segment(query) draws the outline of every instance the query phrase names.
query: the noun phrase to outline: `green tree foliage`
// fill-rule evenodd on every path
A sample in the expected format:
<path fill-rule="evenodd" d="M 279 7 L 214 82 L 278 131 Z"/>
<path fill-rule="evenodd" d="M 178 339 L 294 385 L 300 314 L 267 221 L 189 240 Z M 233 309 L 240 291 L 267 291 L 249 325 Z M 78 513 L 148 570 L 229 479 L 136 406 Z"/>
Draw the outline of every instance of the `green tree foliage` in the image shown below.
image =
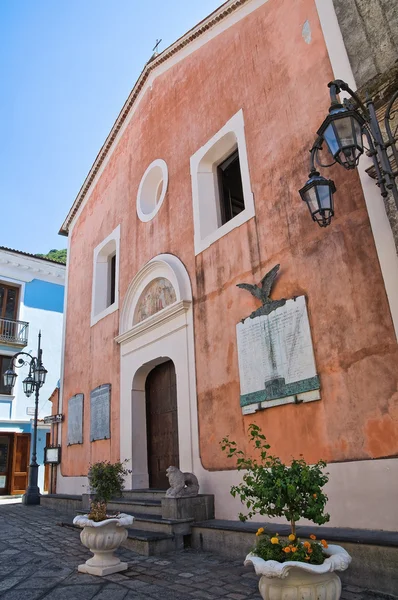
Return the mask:
<path fill-rule="evenodd" d="M 106 519 L 106 506 L 112 497 L 120 497 L 124 486 L 124 477 L 132 471 L 125 467 L 127 460 L 122 463 L 120 462 L 111 463 L 107 461 L 98 462 L 91 465 L 88 474 L 88 478 L 91 492 L 95 495 L 95 500 L 91 505 L 91 511 L 89 516 L 96 521 L 100 521 Z"/>
<path fill-rule="evenodd" d="M 36 254 L 35 256 L 42 258 L 47 258 L 61 263 L 66 264 L 67 253 L 66 249 L 59 250 L 55 249 L 51 249 L 47 254 Z"/>
<path fill-rule="evenodd" d="M 220 442 L 222 450 L 227 452 L 228 457 L 236 458 L 238 471 L 244 470 L 243 481 L 240 485 L 232 486 L 230 491 L 233 497 L 238 496 L 249 512 L 245 515 L 240 513 L 239 517 L 243 522 L 256 514 L 278 517 L 283 516 L 290 522 L 292 534 L 296 534 L 296 522 L 302 517 L 320 525 L 328 521 L 330 517 L 325 511 L 327 497 L 322 490 L 323 486 L 327 483 L 328 477 L 323 470 L 327 465 L 323 460 L 313 465 L 308 465 L 303 458 L 292 460 L 290 465 L 285 464 L 278 458 L 268 453 L 270 447 L 260 427 L 251 423 L 248 428 L 249 440 L 253 446 L 258 458 L 249 458 L 242 450 L 238 450 L 236 442 L 230 440 L 228 435 Z"/>

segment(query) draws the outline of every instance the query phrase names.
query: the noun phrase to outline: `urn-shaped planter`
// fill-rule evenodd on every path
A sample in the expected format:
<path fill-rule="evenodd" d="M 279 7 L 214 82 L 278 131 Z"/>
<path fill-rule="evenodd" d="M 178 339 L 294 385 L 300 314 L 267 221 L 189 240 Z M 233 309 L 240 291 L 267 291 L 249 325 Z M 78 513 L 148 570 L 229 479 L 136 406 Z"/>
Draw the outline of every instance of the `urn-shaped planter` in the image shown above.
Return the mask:
<path fill-rule="evenodd" d="M 348 568 L 352 558 L 342 547 L 335 545 L 330 545 L 323 551 L 328 557 L 321 566 L 295 561 L 287 561 L 282 563 L 271 560 L 266 561 L 251 553 L 247 555 L 244 565 L 253 564 L 256 574 L 261 576 L 259 584 L 259 590 L 263 600 L 317 600 L 321 598 L 327 600 L 339 600 L 341 593 L 341 581 L 335 571 L 343 571 Z"/>
<path fill-rule="evenodd" d="M 114 555 L 114 551 L 120 546 L 127 537 L 128 533 L 126 527 L 131 526 L 134 520 L 133 516 L 121 513 L 118 517 L 112 518 L 97 522 L 89 519 L 88 515 L 82 515 L 74 518 L 73 523 L 78 526 L 84 528 L 79 537 L 83 544 L 93 553 L 93 557 L 89 559 L 85 563 L 78 566 L 78 572 L 87 573 L 94 575 L 103 576 L 125 570 L 129 567 L 126 563 L 121 562 L 119 558 Z"/>

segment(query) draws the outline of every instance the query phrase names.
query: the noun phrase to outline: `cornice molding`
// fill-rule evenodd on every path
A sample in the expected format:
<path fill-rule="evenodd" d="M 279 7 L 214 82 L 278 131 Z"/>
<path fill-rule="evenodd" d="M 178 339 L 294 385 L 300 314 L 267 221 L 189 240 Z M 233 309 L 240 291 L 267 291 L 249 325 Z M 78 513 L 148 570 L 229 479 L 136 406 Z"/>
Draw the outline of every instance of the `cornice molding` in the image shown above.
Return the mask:
<path fill-rule="evenodd" d="M 213 27 L 229 16 L 244 5 L 253 0 L 228 0 L 225 3 L 198 24 L 161 53 L 146 64 L 123 107 L 96 158 L 72 206 L 59 232 L 60 235 L 68 235 L 69 229 L 91 186 L 105 160 L 113 144 L 128 116 L 136 100 L 152 72 L 153 72 L 161 65 L 189 44 L 207 32 Z"/>
<path fill-rule="evenodd" d="M 61 285 L 64 285 L 66 266 L 61 264 L 54 264 L 37 259 L 17 254 L 2 250 L 0 250 L 0 278 L 1 276 L 1 265 L 8 269 L 17 269 L 19 272 L 20 280 L 25 281 L 30 281 L 41 276 L 54 279 Z"/>
<path fill-rule="evenodd" d="M 173 319 L 188 312 L 192 304 L 191 301 L 182 300 L 182 301 L 174 303 L 151 316 L 142 322 L 135 325 L 129 330 L 119 336 L 115 337 L 115 341 L 120 344 L 133 340 L 167 323 Z"/>

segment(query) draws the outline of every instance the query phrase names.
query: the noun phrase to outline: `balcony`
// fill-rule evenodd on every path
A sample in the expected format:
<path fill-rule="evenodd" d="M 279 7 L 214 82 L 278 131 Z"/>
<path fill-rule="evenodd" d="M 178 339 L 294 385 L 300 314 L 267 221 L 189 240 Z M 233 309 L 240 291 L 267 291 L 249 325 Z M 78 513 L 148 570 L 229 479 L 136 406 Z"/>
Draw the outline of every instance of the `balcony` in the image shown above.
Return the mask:
<path fill-rule="evenodd" d="M 29 323 L 15 320 L 0 318 L 0 343 L 4 343 L 22 347 L 26 346 L 28 342 Z"/>

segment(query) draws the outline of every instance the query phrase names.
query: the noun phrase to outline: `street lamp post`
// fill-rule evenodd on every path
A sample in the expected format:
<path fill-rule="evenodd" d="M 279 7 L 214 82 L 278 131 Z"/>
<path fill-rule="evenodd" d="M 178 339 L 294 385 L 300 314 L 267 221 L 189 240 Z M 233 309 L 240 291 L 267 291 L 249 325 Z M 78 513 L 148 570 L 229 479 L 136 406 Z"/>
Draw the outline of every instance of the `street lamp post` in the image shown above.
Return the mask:
<path fill-rule="evenodd" d="M 36 357 L 24 352 L 18 352 L 12 357 L 10 367 L 4 374 L 4 383 L 6 387 L 11 388 L 15 385 L 17 374 L 13 368 L 19 368 L 25 365 L 29 365 L 29 374 L 23 381 L 23 387 L 25 395 L 29 397 L 35 392 L 35 407 L 33 431 L 33 440 L 31 460 L 29 467 L 29 473 L 28 488 L 23 497 L 22 502 L 27 505 L 35 505 L 40 504 L 40 491 L 38 485 L 38 470 L 39 466 L 37 462 L 37 433 L 38 417 L 39 391 L 45 382 L 47 371 L 44 367 L 42 361 L 41 336 L 41 332 L 38 333 L 38 348 Z"/>
<path fill-rule="evenodd" d="M 396 182 L 398 175 L 398 150 L 396 145 L 398 138 L 395 131 L 393 135 L 390 123 L 394 110 L 392 110 L 394 102 L 398 99 L 398 90 L 392 95 L 385 112 L 384 120 L 387 139 L 385 140 L 381 131 L 377 117 L 373 100 L 368 96 L 364 104 L 356 93 L 343 80 L 336 80 L 329 83 L 331 103 L 328 115 L 317 132 L 318 136 L 311 149 L 311 160 L 309 180 L 299 191 L 302 200 L 306 202 L 312 217 L 322 228 L 329 225 L 334 214 L 333 200 L 332 195 L 336 190 L 333 181 L 324 179 L 315 168 L 315 162 L 322 167 L 329 167 L 337 163 L 349 170 L 355 169 L 364 150 L 363 137 L 365 136 L 368 144 L 367 155 L 371 157 L 374 164 L 377 181 L 382 196 L 386 197 L 391 190 L 398 210 L 398 190 Z M 322 148 L 324 142 L 333 158 L 332 164 L 321 164 L 318 158 L 318 153 Z M 347 92 L 351 98 L 340 103 L 337 96 L 342 91 Z M 391 158 L 395 160 L 395 171 L 392 165 Z"/>

